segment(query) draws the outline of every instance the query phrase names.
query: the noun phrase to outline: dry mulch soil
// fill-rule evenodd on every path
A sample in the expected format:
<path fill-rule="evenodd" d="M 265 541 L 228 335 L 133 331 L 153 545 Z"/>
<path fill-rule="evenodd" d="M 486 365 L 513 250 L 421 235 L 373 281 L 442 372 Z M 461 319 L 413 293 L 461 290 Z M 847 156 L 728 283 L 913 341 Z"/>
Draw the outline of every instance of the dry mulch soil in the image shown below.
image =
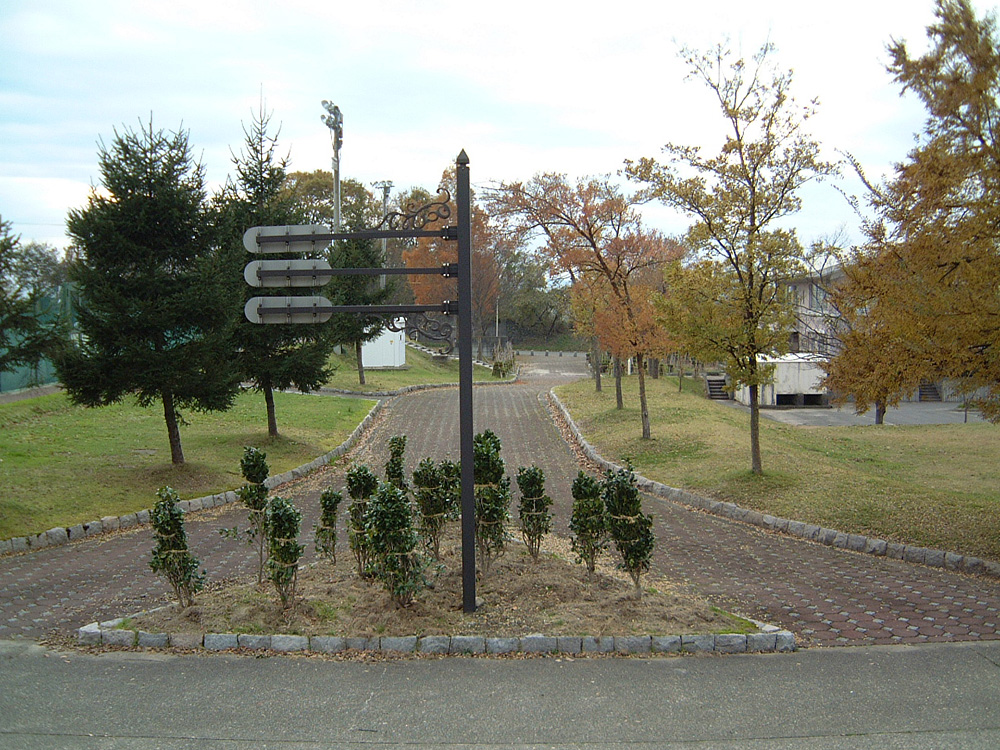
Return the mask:
<path fill-rule="evenodd" d="M 538 560 L 532 559 L 523 544 L 511 542 L 505 555 L 492 563 L 489 573 L 476 584 L 480 605 L 474 614 L 462 612 L 461 552 L 455 530 L 451 530 L 439 562 L 432 561 L 425 574 L 429 584 L 407 608 L 396 607 L 377 580 L 359 578 L 353 556 L 345 543 L 338 541 L 338 561 L 319 561 L 299 569 L 295 607 L 283 610 L 270 583 L 217 584 L 200 593 L 194 605 L 183 610 L 174 605 L 130 619 L 128 625 L 149 632 L 210 632 L 355 636 L 463 635 L 520 636 L 538 633 L 549 635 L 670 635 L 697 633 L 756 631 L 752 624 L 720 610 L 699 599 L 672 591 L 669 582 L 643 579 L 643 597 L 637 598 L 631 580 L 614 568 L 610 552 L 591 578 L 584 565 L 574 563 L 568 540 L 547 536 Z"/>

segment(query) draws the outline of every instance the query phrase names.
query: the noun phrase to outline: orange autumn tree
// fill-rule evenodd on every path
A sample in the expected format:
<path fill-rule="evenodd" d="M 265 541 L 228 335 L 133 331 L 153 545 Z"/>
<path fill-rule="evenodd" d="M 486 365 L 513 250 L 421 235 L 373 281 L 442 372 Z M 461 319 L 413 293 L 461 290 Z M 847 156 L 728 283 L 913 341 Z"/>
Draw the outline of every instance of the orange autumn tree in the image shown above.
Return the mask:
<path fill-rule="evenodd" d="M 679 256 L 680 247 L 664 235 L 645 227 L 636 208 L 637 199 L 626 195 L 606 177 L 585 179 L 572 184 L 564 174 L 539 174 L 526 183 L 503 183 L 492 191 L 490 198 L 491 213 L 515 225 L 519 236 L 536 233 L 544 244 L 542 249 L 556 271 L 568 273 L 572 279 L 598 279 L 607 292 L 608 304 L 594 317 L 595 330 L 604 330 L 606 336 L 626 356 L 634 356 L 637 364 L 643 439 L 651 437 L 645 386 L 645 357 L 650 354 L 648 330 L 653 317 L 647 292 L 643 291 L 642 277 L 648 272 Z"/>
<path fill-rule="evenodd" d="M 879 346 L 868 346 L 873 362 L 857 362 L 884 375 L 889 363 L 904 369 L 909 381 L 900 384 L 912 388 L 920 378 L 951 378 L 961 383 L 962 390 L 974 392 L 984 418 L 1000 423 L 1000 194 L 1000 42 L 995 13 L 979 17 L 968 0 L 936 0 L 934 23 L 927 28 L 927 43 L 916 56 L 903 40 L 890 43 L 888 70 L 903 90 L 915 94 L 926 108 L 926 121 L 912 149 L 882 185 L 868 184 L 870 205 L 876 217 L 865 225 L 867 241 L 856 253 L 855 274 L 847 286 L 862 302 L 865 330 L 884 334 L 896 344 L 892 364 Z M 847 371 L 847 357 L 863 360 L 864 349 L 850 341 L 833 365 Z M 849 383 L 857 400 L 867 396 L 854 387 L 862 384 Z"/>
<path fill-rule="evenodd" d="M 482 338 L 486 337 L 495 315 L 500 294 L 504 259 L 517 244 L 516 239 L 502 234 L 490 223 L 488 215 L 482 206 L 473 202 L 471 216 L 472 251 L 471 267 L 473 327 L 480 335 L 480 358 L 482 354 Z M 403 262 L 408 267 L 436 267 L 444 264 L 457 262 L 457 247 L 455 242 L 436 237 L 417 238 L 413 246 L 402 251 Z M 457 292 L 456 279 L 435 275 L 409 276 L 409 282 L 417 304 L 435 304 L 447 300 L 455 300 Z M 424 228 L 432 230 L 450 224 L 457 211 L 452 200 L 448 200 L 449 213 L 428 223 Z M 445 171 L 439 186 L 439 193 L 454 194 L 454 168 Z"/>

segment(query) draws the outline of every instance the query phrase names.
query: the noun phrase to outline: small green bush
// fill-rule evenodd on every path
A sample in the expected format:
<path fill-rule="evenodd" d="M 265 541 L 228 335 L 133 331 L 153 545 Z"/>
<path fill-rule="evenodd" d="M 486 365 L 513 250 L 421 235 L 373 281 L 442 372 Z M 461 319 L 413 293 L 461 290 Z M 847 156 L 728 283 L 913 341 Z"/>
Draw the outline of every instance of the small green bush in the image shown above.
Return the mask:
<path fill-rule="evenodd" d="M 488 574 L 492 561 L 504 553 L 508 539 L 505 525 L 509 519 L 510 479 L 504 475 L 505 467 L 500 454 L 501 446 L 499 438 L 491 431 L 487 430 L 474 436 L 474 472 L 476 512 L 475 517 L 475 534 L 477 554 L 482 575 Z"/>
<path fill-rule="evenodd" d="M 269 533 L 269 555 L 268 564 L 269 576 L 278 594 L 283 607 L 287 608 L 294 603 L 295 588 L 299 561 L 305 547 L 298 543 L 301 519 L 301 512 L 286 498 L 277 495 L 269 501 L 266 514 Z"/>
<path fill-rule="evenodd" d="M 387 481 L 391 484 L 404 492 L 408 491 L 404 467 L 404 456 L 407 439 L 405 435 L 397 435 L 390 438 L 388 442 L 390 456 L 385 466 L 385 473 Z"/>
<path fill-rule="evenodd" d="M 455 520 L 459 518 L 461 513 L 461 463 L 445 459 L 439 463 L 439 473 L 441 480 L 441 490 L 444 496 L 444 501 L 448 520 Z"/>
<path fill-rule="evenodd" d="M 441 467 L 430 458 L 425 458 L 418 465 L 412 475 L 414 490 L 414 496 L 420 517 L 419 529 L 427 547 L 436 561 L 440 559 L 440 537 L 448 518 L 448 497 L 442 481 Z"/>
<path fill-rule="evenodd" d="M 426 566 L 417 551 L 418 536 L 412 525 L 412 515 L 409 502 L 401 489 L 387 482 L 379 485 L 377 493 L 370 503 L 367 513 L 367 525 L 369 534 L 370 568 L 398 607 L 407 607 L 412 601 L 414 596 L 425 584 L 423 573 Z"/>
<path fill-rule="evenodd" d="M 248 543 L 256 544 L 258 560 L 258 583 L 262 582 L 268 547 L 267 542 L 266 510 L 268 491 L 264 483 L 269 475 L 269 467 L 266 461 L 266 454 L 255 447 L 245 447 L 241 463 L 241 472 L 248 483 L 237 489 L 237 495 L 248 509 Z"/>
<path fill-rule="evenodd" d="M 176 492 L 170 487 L 164 487 L 157 491 L 158 499 L 153 508 L 150 517 L 156 542 L 150 563 L 150 569 L 167 579 L 181 607 L 189 607 L 193 602 L 194 594 L 203 587 L 205 576 L 204 571 L 198 572 L 199 562 L 188 550 L 183 514 L 176 504 L 179 498 Z"/>
<path fill-rule="evenodd" d="M 320 522 L 314 526 L 315 536 L 315 547 L 317 554 L 326 559 L 332 564 L 336 564 L 336 529 L 338 510 L 343 500 L 342 494 L 331 487 L 323 491 L 320 497 Z"/>
<path fill-rule="evenodd" d="M 597 558 L 607 546 L 607 521 L 600 483 L 592 476 L 580 471 L 573 482 L 571 490 L 574 501 L 570 524 L 572 549 L 578 556 L 577 562 L 586 563 L 588 574 L 593 575 Z"/>
<path fill-rule="evenodd" d="M 553 500 L 544 493 L 545 478 L 543 469 L 536 466 L 519 467 L 516 479 L 521 496 L 519 507 L 519 518 L 522 537 L 533 559 L 537 559 L 543 537 L 551 530 L 551 516 L 549 509 Z"/>
<path fill-rule="evenodd" d="M 606 509 L 609 533 L 622 559 L 622 566 L 630 575 L 635 586 L 636 597 L 641 597 L 640 579 L 642 572 L 649 570 L 655 541 L 652 529 L 652 517 L 642 513 L 640 497 L 632 470 L 629 466 L 624 469 L 608 471 L 602 484 L 602 497 Z"/>
<path fill-rule="evenodd" d="M 241 460 L 241 472 L 248 483 L 262 485 L 269 476 L 269 467 L 266 461 L 266 454 L 255 447 L 245 447 L 243 456 Z"/>
<path fill-rule="evenodd" d="M 351 467 L 346 476 L 347 491 L 353 501 L 348 510 L 348 538 L 349 546 L 355 556 L 359 576 L 367 576 L 369 556 L 368 534 L 366 517 L 369 500 L 376 493 L 379 483 L 378 477 L 366 466 L 362 464 Z"/>

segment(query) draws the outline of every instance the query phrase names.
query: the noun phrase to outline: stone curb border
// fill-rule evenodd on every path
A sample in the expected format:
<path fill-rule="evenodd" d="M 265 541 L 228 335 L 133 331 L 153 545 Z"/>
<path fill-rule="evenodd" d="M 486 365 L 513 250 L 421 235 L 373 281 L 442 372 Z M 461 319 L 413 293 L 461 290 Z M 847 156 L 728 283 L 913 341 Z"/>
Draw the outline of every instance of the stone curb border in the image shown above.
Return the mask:
<path fill-rule="evenodd" d="M 110 516 L 69 527 L 58 527 L 30 536 L 0 540 L 0 556 L 30 552 L 47 547 L 65 544 L 98 534 L 124 530 L 149 523 L 150 508 L 120 516 Z M 268 477 L 264 485 L 269 489 L 299 478 L 345 454 L 354 446 L 384 407 L 387 401 L 399 395 L 428 389 L 458 387 L 458 383 L 409 385 L 395 391 L 366 393 L 322 388 L 313 393 L 354 396 L 379 400 L 344 443 L 325 454 L 308 463 L 281 474 Z M 237 501 L 236 492 L 231 490 L 223 493 L 178 502 L 177 506 L 184 512 L 207 509 Z M 519 367 L 512 378 L 496 381 L 484 381 L 473 385 L 507 385 L 515 382 L 520 372 Z"/>
<path fill-rule="evenodd" d="M 200 649 L 208 651 L 257 650 L 334 654 L 347 651 L 406 655 L 456 655 L 555 654 L 573 656 L 594 654 L 641 655 L 713 653 L 722 654 L 755 653 L 783 653 L 796 651 L 795 635 L 789 631 L 764 625 L 764 632 L 749 634 L 684 635 L 674 636 L 548 636 L 538 634 L 516 637 L 450 636 L 354 637 L 218 633 L 184 634 L 153 633 L 118 628 L 123 619 L 85 625 L 77 631 L 77 644 L 125 647 Z"/>
<path fill-rule="evenodd" d="M 149 523 L 150 509 L 119 516 L 107 516 L 100 519 L 66 528 L 57 527 L 36 535 L 0 540 L 0 556 L 34 551 L 38 549 L 65 544 L 94 535 L 132 528 Z M 379 400 L 346 440 L 334 449 L 308 463 L 280 474 L 268 477 L 264 485 L 269 489 L 302 477 L 340 457 L 350 450 L 368 429 L 386 404 L 385 400 Z M 236 491 L 231 490 L 223 493 L 178 502 L 177 506 L 183 513 L 207 509 L 237 501 Z"/>
<path fill-rule="evenodd" d="M 983 575 L 1000 578 L 1000 563 L 945 551 L 891 542 L 877 538 L 847 533 L 797 521 L 777 517 L 746 509 L 732 503 L 708 499 L 687 491 L 667 486 L 636 474 L 637 486 L 646 493 L 719 516 L 747 523 L 838 548 L 976 575 Z M 549 394 L 550 401 L 558 408 L 583 453 L 591 460 L 606 470 L 617 470 L 623 467 L 602 457 L 586 440 L 555 392 L 551 390 Z"/>

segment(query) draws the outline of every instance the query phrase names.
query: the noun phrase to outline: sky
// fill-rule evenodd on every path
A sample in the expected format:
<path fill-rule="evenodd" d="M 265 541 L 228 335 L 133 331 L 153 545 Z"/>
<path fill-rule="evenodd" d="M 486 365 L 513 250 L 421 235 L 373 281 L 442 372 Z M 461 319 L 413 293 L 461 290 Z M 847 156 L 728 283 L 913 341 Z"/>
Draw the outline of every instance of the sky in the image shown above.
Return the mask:
<path fill-rule="evenodd" d="M 500 4 L 466 0 L 196 0 L 2 0 L 0 22 L 0 215 L 21 238 L 66 247 L 65 221 L 68 210 L 85 206 L 92 187 L 99 184 L 98 149 L 125 129 L 187 130 L 194 156 L 204 164 L 210 191 L 223 185 L 244 142 L 244 130 L 263 104 L 292 170 L 331 169 L 331 133 L 321 120 L 323 99 L 339 105 L 345 121 L 340 173 L 368 184 L 389 179 L 397 190 L 418 186 L 431 189 L 463 148 L 469 156 L 473 187 L 529 178 L 537 172 L 560 172 L 574 178 L 618 173 L 625 160 L 659 156 L 666 142 L 703 147 L 707 154 L 718 153 L 724 132 L 721 114 L 704 84 L 688 79 L 680 48 L 704 50 L 724 41 L 746 57 L 770 41 L 778 67 L 794 71 L 793 93 L 800 104 L 817 97 L 820 107 L 807 126 L 828 160 L 851 153 L 872 177 L 884 175 L 908 153 L 925 114 L 915 97 L 902 95 L 885 68 L 891 39 L 906 40 L 915 53 L 924 48 L 933 13 L 933 0 L 842 0 L 836 4 L 785 0 L 677 2 L 673 0 L 509 0 Z M 836 237 L 858 240 L 858 219 L 842 194 L 861 194 L 861 183 L 847 170 L 843 178 L 805 189 L 803 210 L 791 221 L 804 244 Z M 690 220 L 656 203 L 643 207 L 645 222 L 670 234 L 683 233 Z M 977 2 L 976 10 L 994 12 L 994 3 Z"/>

